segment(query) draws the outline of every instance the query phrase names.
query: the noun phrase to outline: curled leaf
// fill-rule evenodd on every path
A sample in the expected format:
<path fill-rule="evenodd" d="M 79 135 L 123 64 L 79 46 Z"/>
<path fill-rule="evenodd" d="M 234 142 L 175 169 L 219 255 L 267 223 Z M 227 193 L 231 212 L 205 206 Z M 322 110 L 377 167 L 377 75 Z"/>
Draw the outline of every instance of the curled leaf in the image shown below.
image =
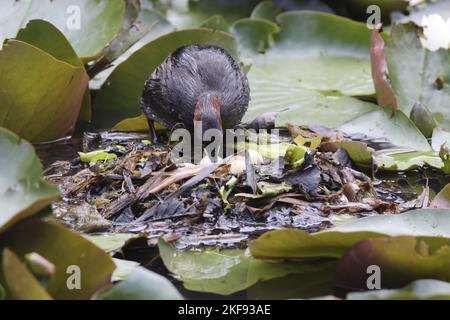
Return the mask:
<path fill-rule="evenodd" d="M 382 107 L 390 107 L 392 110 L 392 114 L 394 114 L 398 107 L 396 98 L 395 93 L 391 85 L 388 75 L 388 69 L 384 51 L 385 44 L 383 39 L 380 34 L 380 29 L 374 29 L 372 33 L 371 40 L 371 58 L 372 76 L 375 86 L 378 104 Z"/>

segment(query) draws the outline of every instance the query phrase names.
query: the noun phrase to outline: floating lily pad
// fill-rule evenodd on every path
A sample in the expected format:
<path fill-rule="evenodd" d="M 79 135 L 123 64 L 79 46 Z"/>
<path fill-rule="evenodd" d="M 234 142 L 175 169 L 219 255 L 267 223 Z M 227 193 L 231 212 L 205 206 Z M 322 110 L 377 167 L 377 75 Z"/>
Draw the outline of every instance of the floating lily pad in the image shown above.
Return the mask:
<path fill-rule="evenodd" d="M 20 29 L 15 39 L 28 43 L 46 52 L 59 60 L 64 61 L 76 67 L 82 67 L 83 65 L 82 61 L 77 55 L 75 51 L 62 32 L 49 22 L 42 20 L 30 20 L 23 29 Z"/>
<path fill-rule="evenodd" d="M 241 54 L 249 54 L 250 56 L 254 54 L 263 53 L 274 43 L 274 36 L 279 30 L 278 25 L 272 22 L 260 19 L 248 19 L 241 19 L 234 23 L 230 29 L 231 33 L 235 36 L 240 48 Z"/>
<path fill-rule="evenodd" d="M 124 1 L 125 9 L 124 16 L 122 20 L 121 27 L 119 32 L 114 39 L 108 46 L 106 50 L 105 56 L 110 62 L 117 58 L 142 37 L 152 29 L 151 23 L 148 23 L 146 14 L 149 10 L 147 8 L 143 8 L 140 0 L 132 0 L 130 1 Z"/>
<path fill-rule="evenodd" d="M 419 239 L 423 238 L 441 245 L 450 243 L 450 211 L 441 209 L 417 210 L 397 215 L 372 216 L 359 219 L 319 233 L 309 234 L 300 230 L 279 230 L 266 233 L 256 240 L 250 242 L 249 245 L 252 255 L 256 257 L 277 258 L 318 258 L 329 257 L 337 258 L 341 256 L 357 242 L 367 239 L 390 236 L 415 236 Z"/>
<path fill-rule="evenodd" d="M 318 269 L 315 262 L 299 264 L 300 263 L 284 263 L 272 262 L 255 259 L 248 255 L 242 250 L 207 250 L 200 252 L 196 251 L 178 251 L 160 239 L 159 246 L 160 253 L 166 267 L 180 279 L 188 290 L 214 293 L 224 295 L 228 295 L 246 289 L 259 282 L 271 279 L 283 277 L 289 274 L 301 274 L 311 272 Z"/>
<path fill-rule="evenodd" d="M 0 234 L 17 222 L 37 213 L 58 198 L 59 194 L 57 188 L 42 180 L 42 167 L 39 160 L 35 154 L 32 146 L 28 143 L 9 131 L 5 129 L 0 128 L 0 149 L 2 153 L 0 160 Z"/>
<path fill-rule="evenodd" d="M 201 26 L 202 28 L 206 28 L 213 29 L 225 32 L 228 32 L 230 28 L 230 24 L 224 19 L 222 15 L 214 15 L 205 21 Z"/>
<path fill-rule="evenodd" d="M 321 124 L 330 127 L 335 127 L 375 109 L 375 105 L 359 100 L 353 97 L 374 95 L 375 91 L 372 80 L 371 73 L 369 48 L 370 32 L 365 25 L 343 18 L 327 14 L 307 12 L 289 12 L 278 15 L 277 20 L 280 25 L 280 31 L 273 35 L 274 43 L 264 53 L 251 55 L 252 66 L 248 75 L 250 83 L 252 99 L 245 120 L 252 119 L 262 113 L 269 111 L 282 111 L 277 118 L 277 125 L 281 126 L 290 121 L 297 125 Z M 244 39 L 258 35 L 268 36 L 267 28 L 272 22 L 247 19 L 247 21 L 240 21 L 235 24 L 234 33 L 241 44 L 246 41 L 254 48 L 256 43 Z"/>
<path fill-rule="evenodd" d="M 36 142 L 42 142 L 55 140 L 71 134 L 79 115 L 81 106 L 87 85 L 88 77 L 83 67 L 74 67 L 64 61 L 58 60 L 40 49 L 24 42 L 15 40 L 9 40 L 0 52 L 0 84 L 4 89 L 2 96 L 2 106 L 0 110 L 0 125 L 12 130 L 23 138 Z"/>
<path fill-rule="evenodd" d="M 439 153 L 434 151 L 427 152 L 409 151 L 402 149 L 386 149 L 374 153 L 374 162 L 381 170 L 396 171 L 403 171 L 412 170 L 427 166 L 441 170 L 446 173 L 448 173 L 449 169 L 444 160 L 440 158 Z"/>
<path fill-rule="evenodd" d="M 426 138 L 431 138 L 434 130 L 437 126 L 436 121 L 430 111 L 424 106 L 420 103 L 416 103 L 413 107 L 410 114 L 410 118 L 421 132 L 423 133 Z"/>
<path fill-rule="evenodd" d="M 335 290 L 335 274 L 337 266 L 337 262 L 335 259 L 320 260 L 314 263 L 314 268 L 304 273 L 295 274 L 291 274 L 281 278 L 275 278 L 270 280 L 259 282 L 247 290 L 247 299 L 264 300 L 299 299 L 308 299 L 314 297 L 324 296 L 333 294 Z M 304 262 L 298 262 L 298 264 L 301 269 Z"/>
<path fill-rule="evenodd" d="M 56 273 L 49 283 L 48 294 L 34 285 L 33 278 L 19 263 L 14 256 L 10 255 L 4 260 L 4 278 L 13 297 L 20 299 L 32 297 L 42 299 L 52 297 L 62 299 L 89 299 L 94 292 L 107 283 L 114 268 L 114 264 L 109 256 L 90 242 L 79 235 L 59 226 L 33 219 L 22 220 L 40 212 L 45 207 L 58 197 L 57 189 L 42 180 L 42 168 L 32 146 L 12 133 L 5 129 L 0 128 L 0 148 L 4 152 L 4 156 L 0 158 L 1 181 L 0 196 L 0 205 L 3 210 L 0 217 L 1 246 L 9 248 L 21 258 L 32 251 L 47 259 L 56 266 Z M 76 266 L 80 268 L 82 290 L 69 290 L 66 281 L 70 275 L 66 272 L 70 266 Z M 94 262 L 96 269 L 91 269 Z"/>
<path fill-rule="evenodd" d="M 430 151 L 431 147 L 427 140 L 410 119 L 399 109 L 392 118 L 390 109 L 384 109 L 382 110 L 378 110 L 365 114 L 346 123 L 338 128 L 347 134 L 362 133 L 368 136 L 378 138 L 385 137 L 394 145 L 408 148 L 411 150 Z"/>
<path fill-rule="evenodd" d="M 429 300 L 443 300 L 441 299 L 450 300 L 450 283 L 444 281 L 424 279 L 415 281 L 408 285 L 400 289 L 373 290 L 364 292 L 356 292 L 348 294 L 346 298 L 349 300 Z"/>
<path fill-rule="evenodd" d="M 156 11 L 145 8 L 141 8 L 141 10 L 135 21 L 130 21 L 122 26 L 122 30 L 121 32 L 111 45 L 106 48 L 107 51 L 105 56 L 106 62 L 111 64 L 106 69 L 95 75 L 95 76 L 89 83 L 90 88 L 96 90 L 100 89 L 106 80 L 117 67 L 119 65 L 124 62 L 135 52 L 155 39 L 163 35 L 174 31 L 174 28 L 162 14 Z M 128 28 L 124 28 L 131 22 L 133 24 Z"/>
<path fill-rule="evenodd" d="M 111 278 L 111 282 L 122 281 L 128 278 L 132 272 L 134 272 L 140 265 L 138 262 L 126 260 L 118 259 L 114 259 L 114 263 L 116 264 L 116 268 L 113 273 Z"/>
<path fill-rule="evenodd" d="M 55 265 L 55 273 L 48 284 L 47 291 L 54 299 L 90 299 L 93 294 L 108 284 L 110 280 L 111 275 L 116 267 L 110 256 L 91 242 L 80 235 L 56 224 L 41 221 L 37 219 L 30 219 L 16 225 L 3 235 L 2 243 L 9 248 L 19 256 L 23 256 L 28 253 L 34 252 L 40 255 Z M 71 290 L 67 283 L 77 283 L 76 279 L 80 279 L 80 289 L 75 290 Z M 72 275 L 73 282 L 69 281 Z"/>
<path fill-rule="evenodd" d="M 36 1 L 30 0 L 6 0 L 1 2 L 0 7 L 0 24 L 3 26 L 0 32 L 0 44 L 7 38 L 14 38 L 19 30 L 25 26 L 30 20 L 37 19 L 47 20 L 57 27 L 65 36 L 70 42 L 79 56 L 86 60 L 91 60 L 97 56 L 109 42 L 111 42 L 119 31 L 124 13 L 124 1 L 79 0 L 75 3 L 71 0 L 61 0 L 57 1 L 47 0 Z"/>
<path fill-rule="evenodd" d="M 442 146 L 449 148 L 450 146 L 450 132 L 444 130 L 440 128 L 436 128 L 433 130 L 432 141 L 432 149 L 439 152 Z"/>
<path fill-rule="evenodd" d="M 120 249 L 130 240 L 139 236 L 129 233 L 109 233 L 107 234 L 94 234 L 85 236 L 88 240 L 92 242 L 97 246 L 107 252 L 114 252 Z"/>
<path fill-rule="evenodd" d="M 450 184 L 447 184 L 434 198 L 430 205 L 431 208 L 441 208 L 450 209 Z"/>
<path fill-rule="evenodd" d="M 267 0 L 263 1 L 256 6 L 253 11 L 251 15 L 251 18 L 264 19 L 272 21 L 275 21 L 277 16 L 282 12 L 282 8 L 281 10 L 273 1 Z"/>
<path fill-rule="evenodd" d="M 145 115 L 141 115 L 139 116 L 125 119 L 116 124 L 112 129 L 114 131 L 135 132 L 148 132 L 149 128 L 148 121 Z"/>
<path fill-rule="evenodd" d="M 48 53 L 57 59 L 68 63 L 75 67 L 84 67 L 83 63 L 64 35 L 57 28 L 47 21 L 41 20 L 31 20 L 24 29 L 19 30 L 16 39 L 32 45 Z M 80 120 L 86 121 L 90 121 L 91 117 L 91 99 L 89 89 L 87 88 L 83 99 L 83 103 L 80 112 Z"/>

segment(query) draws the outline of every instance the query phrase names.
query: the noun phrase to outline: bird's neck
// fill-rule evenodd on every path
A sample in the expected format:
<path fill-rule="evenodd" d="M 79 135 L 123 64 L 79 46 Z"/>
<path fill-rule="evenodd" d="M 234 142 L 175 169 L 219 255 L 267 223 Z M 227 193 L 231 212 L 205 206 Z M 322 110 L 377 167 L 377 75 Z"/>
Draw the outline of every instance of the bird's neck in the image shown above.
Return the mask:
<path fill-rule="evenodd" d="M 221 101 L 218 94 L 211 92 L 205 92 L 198 97 L 195 109 L 194 116 L 194 121 L 202 121 L 203 116 L 210 114 L 211 116 L 218 115 L 220 116 L 221 112 Z"/>

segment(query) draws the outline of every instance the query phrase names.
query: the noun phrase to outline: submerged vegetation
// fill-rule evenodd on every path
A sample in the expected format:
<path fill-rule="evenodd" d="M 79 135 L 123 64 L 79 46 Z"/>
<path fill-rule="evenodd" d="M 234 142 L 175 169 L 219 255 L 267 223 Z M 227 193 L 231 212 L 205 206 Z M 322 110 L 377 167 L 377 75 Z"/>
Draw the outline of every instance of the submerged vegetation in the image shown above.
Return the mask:
<path fill-rule="evenodd" d="M 252 299 L 326 298 L 355 299 L 450 299 L 450 101 L 450 37 L 439 28 L 433 34 L 434 26 L 450 18 L 449 1 L 373 1 L 381 11 L 379 17 L 367 14 L 367 0 L 326 1 L 116 0 L 39 1 L 13 0 L 0 3 L 1 41 L 0 66 L 0 299 L 184 299 L 203 293 L 208 297 L 227 296 Z M 222 47 L 242 64 L 250 83 L 251 103 L 240 127 L 244 139 L 233 155 L 212 161 L 207 157 L 194 164 L 174 160 L 175 143 L 169 138 L 172 128 L 156 127 L 161 144 L 154 145 L 149 141 L 147 121 L 138 107 L 146 78 L 175 49 L 190 44 L 209 44 Z M 384 28 L 367 22 L 384 22 Z"/>

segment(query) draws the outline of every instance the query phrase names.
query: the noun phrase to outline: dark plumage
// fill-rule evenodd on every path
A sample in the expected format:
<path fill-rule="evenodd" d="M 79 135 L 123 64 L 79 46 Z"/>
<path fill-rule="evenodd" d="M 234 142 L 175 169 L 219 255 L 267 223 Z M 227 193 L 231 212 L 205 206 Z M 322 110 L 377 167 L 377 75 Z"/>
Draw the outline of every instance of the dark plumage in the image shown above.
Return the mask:
<path fill-rule="evenodd" d="M 203 132 L 212 128 L 223 129 L 232 128 L 240 122 L 247 109 L 250 98 L 248 80 L 239 65 L 226 51 L 219 47 L 203 45 L 190 45 L 178 49 L 167 58 L 152 74 L 146 82 L 141 102 L 142 110 L 147 117 L 152 130 L 153 121 L 159 122 L 169 128 L 173 127 L 178 124 L 182 124 L 186 129 L 193 131 L 195 121 L 202 120 Z"/>

